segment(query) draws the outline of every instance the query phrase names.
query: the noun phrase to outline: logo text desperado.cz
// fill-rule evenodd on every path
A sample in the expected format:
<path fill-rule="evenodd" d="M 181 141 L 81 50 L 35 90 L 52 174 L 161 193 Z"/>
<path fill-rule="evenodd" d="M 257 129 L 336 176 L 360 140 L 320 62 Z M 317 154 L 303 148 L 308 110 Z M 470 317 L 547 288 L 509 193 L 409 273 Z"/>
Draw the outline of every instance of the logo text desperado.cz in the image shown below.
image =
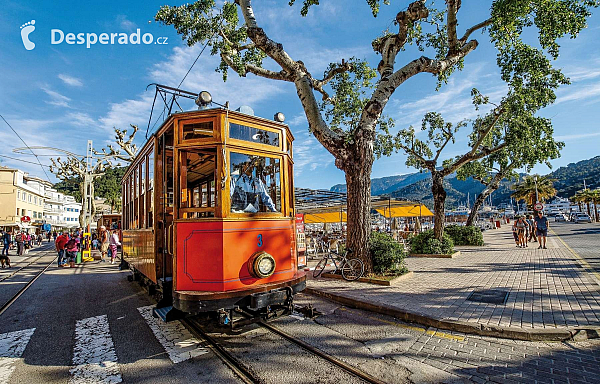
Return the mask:
<path fill-rule="evenodd" d="M 128 44 L 137 45 L 144 44 L 148 45 L 153 43 L 163 45 L 167 44 L 167 37 L 158 37 L 154 43 L 154 36 L 150 33 L 145 33 L 142 35 L 139 27 L 136 31 L 130 34 L 124 33 L 100 33 L 99 35 L 95 33 L 65 33 L 59 29 L 51 29 L 51 44 L 55 45 L 63 43 L 74 45 L 74 44 L 81 45 L 85 44 L 87 49 L 88 48 L 97 43 L 105 45 L 112 45 L 117 44 L 124 45 Z"/>

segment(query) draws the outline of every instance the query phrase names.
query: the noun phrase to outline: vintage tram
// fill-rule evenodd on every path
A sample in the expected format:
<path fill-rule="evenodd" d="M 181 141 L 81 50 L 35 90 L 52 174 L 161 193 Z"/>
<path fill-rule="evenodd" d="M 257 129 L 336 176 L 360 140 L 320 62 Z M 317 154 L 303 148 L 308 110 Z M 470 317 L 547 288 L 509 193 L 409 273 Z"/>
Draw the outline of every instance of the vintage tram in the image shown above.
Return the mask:
<path fill-rule="evenodd" d="M 297 268 L 295 233 L 292 145 L 293 137 L 287 125 L 222 107 L 171 114 L 148 140 L 125 173 L 122 183 L 123 209 L 123 255 L 137 278 L 142 278 L 161 298 L 154 313 L 167 321 L 181 314 L 218 313 L 221 321 L 227 323 L 233 310 L 240 309 L 261 317 L 290 312 L 294 294 L 306 288 L 305 274 Z"/>

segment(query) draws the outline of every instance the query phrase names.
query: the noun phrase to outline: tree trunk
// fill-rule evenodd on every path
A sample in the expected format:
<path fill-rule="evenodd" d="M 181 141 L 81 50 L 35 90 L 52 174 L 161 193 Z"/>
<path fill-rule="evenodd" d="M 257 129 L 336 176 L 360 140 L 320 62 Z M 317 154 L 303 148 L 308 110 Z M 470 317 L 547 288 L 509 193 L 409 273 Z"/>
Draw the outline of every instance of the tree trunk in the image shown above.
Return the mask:
<path fill-rule="evenodd" d="M 445 219 L 445 207 L 446 193 L 443 184 L 444 176 L 435 170 L 431 171 L 432 175 L 432 191 L 434 202 L 434 232 L 435 238 L 442 242 L 443 238 L 443 235 Z"/>
<path fill-rule="evenodd" d="M 598 222 L 600 221 L 598 217 L 598 208 L 597 203 L 599 203 L 595 200 L 593 201 L 595 213 L 595 221 Z"/>
<path fill-rule="evenodd" d="M 373 161 L 373 146 L 366 143 L 361 145 L 358 141 L 353 150 L 357 157 L 348 159 L 349 161 L 343 165 L 347 187 L 347 246 L 353 251 L 352 256 L 360 259 L 364 262 L 365 268 L 365 272 L 372 272 L 373 268 L 372 261 L 368 246 L 371 229 L 371 219 L 370 215 L 371 207 L 371 182 L 370 178 Z"/>
<path fill-rule="evenodd" d="M 590 201 L 586 202 L 588 215 L 589 216 L 591 217 L 591 213 L 590 202 L 588 202 Z"/>
<path fill-rule="evenodd" d="M 472 226 L 476 216 L 477 212 L 481 206 L 485 201 L 486 198 L 490 196 L 493 192 L 499 188 L 500 181 L 504 178 L 504 174 L 499 172 L 490 181 L 486 186 L 486 187 L 481 193 L 476 200 L 467 220 L 466 225 L 468 226 Z"/>

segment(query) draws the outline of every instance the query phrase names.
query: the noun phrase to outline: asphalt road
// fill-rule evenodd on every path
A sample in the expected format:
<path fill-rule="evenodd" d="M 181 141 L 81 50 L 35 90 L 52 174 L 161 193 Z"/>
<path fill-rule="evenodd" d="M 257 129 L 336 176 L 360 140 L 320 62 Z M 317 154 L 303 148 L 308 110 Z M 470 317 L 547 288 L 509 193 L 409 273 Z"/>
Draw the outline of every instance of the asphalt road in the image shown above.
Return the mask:
<path fill-rule="evenodd" d="M 580 256 L 586 260 L 587 262 L 595 271 L 600 273 L 600 224 L 594 223 L 582 223 L 561 222 L 557 223 L 550 223 L 551 229 L 572 249 Z"/>
<path fill-rule="evenodd" d="M 153 302 L 139 284 L 126 281 L 127 271 L 119 271 L 116 264 L 93 262 L 73 269 L 52 267 L 38 279 L 26 293 L 0 317 L 0 383 L 150 383 L 236 383 L 241 381 L 200 340 L 192 339 L 179 322 L 162 323 L 148 315 Z M 338 304 L 307 295 L 298 295 L 295 303 L 300 306 L 311 303 L 321 314 L 312 320 L 297 314 L 273 321 L 286 332 L 388 383 L 521 382 L 555 383 L 562 382 L 599 382 L 600 342 L 570 343 L 530 343 L 471 336 L 407 324 L 390 317 L 346 308 Z M 266 383 L 355 383 L 359 380 L 264 329 L 253 326 L 236 335 L 213 335 L 236 357 Z"/>

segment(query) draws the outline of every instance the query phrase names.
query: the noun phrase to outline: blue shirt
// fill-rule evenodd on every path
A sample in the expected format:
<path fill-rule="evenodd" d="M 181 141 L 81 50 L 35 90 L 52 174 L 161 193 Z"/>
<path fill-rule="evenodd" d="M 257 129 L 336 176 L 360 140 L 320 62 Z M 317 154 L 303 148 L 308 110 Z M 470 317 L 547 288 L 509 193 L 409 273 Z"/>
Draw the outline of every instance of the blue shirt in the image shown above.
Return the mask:
<path fill-rule="evenodd" d="M 547 230 L 548 224 L 548 219 L 544 216 L 541 217 L 537 216 L 534 219 L 534 220 L 536 224 L 536 228 L 539 230 Z"/>

